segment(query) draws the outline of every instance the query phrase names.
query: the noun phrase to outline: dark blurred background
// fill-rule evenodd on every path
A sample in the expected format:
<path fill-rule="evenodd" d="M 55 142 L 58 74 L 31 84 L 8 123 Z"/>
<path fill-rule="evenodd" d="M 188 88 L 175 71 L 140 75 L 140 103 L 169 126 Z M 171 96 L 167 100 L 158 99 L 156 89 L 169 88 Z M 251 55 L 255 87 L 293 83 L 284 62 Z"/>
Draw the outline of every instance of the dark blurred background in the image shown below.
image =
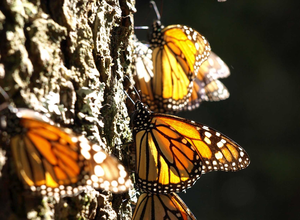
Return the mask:
<path fill-rule="evenodd" d="M 185 24 L 195 29 L 205 36 L 211 44 L 212 50 L 220 56 L 231 69 L 231 77 L 221 80 L 227 87 L 230 93 L 230 99 L 214 103 L 203 102 L 198 110 L 191 112 L 180 113 L 181 116 L 209 125 L 227 135 L 240 144 L 250 154 L 251 164 L 247 169 L 235 173 L 215 172 L 203 175 L 193 187 L 180 195 L 197 218 L 202 220 L 219 219 L 225 220 L 230 219 L 300 219 L 300 187 L 299 183 L 300 141 L 300 114 L 300 85 L 300 33 L 300 2 L 293 0 L 253 0 L 249 1 L 231 0 L 220 4 L 217 0 L 165 0 L 156 2 L 159 10 L 162 14 L 162 23 L 166 26 L 172 24 Z M 136 6 L 138 10 L 135 17 L 135 25 L 151 25 L 155 15 L 148 2 L 137 0 Z M 137 30 L 137 35 L 140 40 L 147 40 L 147 31 Z"/>

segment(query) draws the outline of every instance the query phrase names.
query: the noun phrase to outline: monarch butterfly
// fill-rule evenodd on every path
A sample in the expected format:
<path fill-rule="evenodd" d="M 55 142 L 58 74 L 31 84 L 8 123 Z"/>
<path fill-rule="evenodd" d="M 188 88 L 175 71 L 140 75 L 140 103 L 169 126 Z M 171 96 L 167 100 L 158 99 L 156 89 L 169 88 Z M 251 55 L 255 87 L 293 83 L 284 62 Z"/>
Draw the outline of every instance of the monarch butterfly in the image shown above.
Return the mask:
<path fill-rule="evenodd" d="M 171 115 L 159 113 L 152 113 L 144 106 L 142 102 L 138 101 L 135 104 L 136 110 L 132 119 L 133 129 L 133 136 L 136 147 L 136 171 L 137 185 L 144 191 L 155 193 L 162 193 L 179 192 L 191 187 L 202 174 L 212 171 L 237 171 L 246 168 L 250 162 L 249 158 L 245 150 L 235 142 L 219 132 L 209 127 L 199 123 Z"/>
<path fill-rule="evenodd" d="M 70 129 L 57 127 L 52 121 L 45 116 L 29 109 L 16 109 L 9 105 L 0 111 L 0 136 L 10 136 L 10 148 L 18 175 L 26 188 L 30 188 L 35 193 L 48 196 L 71 195 L 76 193 L 88 186 L 110 190 L 116 193 L 125 191 L 130 187 L 131 182 L 125 169 L 116 158 L 107 154 L 99 145 L 91 144 L 85 137 L 74 134 Z M 2 93 L 5 91 L 0 87 Z"/>
<path fill-rule="evenodd" d="M 211 51 L 211 53 L 207 60 L 200 66 L 199 70 L 195 79 L 193 83 L 193 87 L 191 96 L 190 96 L 188 104 L 184 108 L 184 110 L 193 110 L 199 106 L 200 102 L 205 101 L 218 101 L 226 99 L 229 97 L 229 93 L 227 89 L 222 82 L 217 79 L 221 78 L 225 78 L 230 75 L 230 71 L 228 67 L 221 58 Z"/>
<path fill-rule="evenodd" d="M 191 95 L 186 105 L 181 110 L 193 110 L 199 106 L 200 102 L 205 101 L 217 101 L 225 99 L 229 97 L 229 93 L 227 89 L 218 79 L 228 77 L 230 74 L 229 68 L 227 66 L 215 53 L 211 52 L 211 53 L 207 60 L 200 66 L 197 76 L 193 82 Z M 137 88 L 141 91 L 142 101 L 147 104 L 152 111 L 159 112 L 163 112 L 167 113 L 174 112 L 174 110 L 165 109 L 162 105 L 157 104 L 162 100 L 157 98 L 156 99 L 152 88 L 154 75 L 153 70 L 153 64 L 151 59 L 152 55 L 152 50 L 146 45 L 134 39 L 135 51 L 135 72 L 134 76 Z"/>
<path fill-rule="evenodd" d="M 180 111 L 187 103 L 191 94 L 192 88 L 192 82 L 196 76 L 198 70 L 201 65 L 208 57 L 210 53 L 210 46 L 206 38 L 193 29 L 183 25 L 170 25 L 165 28 L 161 25 L 160 16 L 155 4 L 152 0 L 151 2 L 157 14 L 157 20 L 153 24 L 151 38 L 150 36 L 151 59 L 153 63 L 153 76 L 150 72 L 141 74 L 150 74 L 152 79 L 147 85 L 147 89 L 151 89 L 151 94 L 148 99 L 152 100 L 157 107 L 157 109 L 161 109 L 165 112 L 173 112 Z"/>
<path fill-rule="evenodd" d="M 135 209 L 133 215 L 133 220 L 148 219 L 156 220 L 163 219 L 197 220 L 193 214 L 179 196 L 174 193 L 166 194 L 160 194 L 142 193 L 139 198 Z"/>

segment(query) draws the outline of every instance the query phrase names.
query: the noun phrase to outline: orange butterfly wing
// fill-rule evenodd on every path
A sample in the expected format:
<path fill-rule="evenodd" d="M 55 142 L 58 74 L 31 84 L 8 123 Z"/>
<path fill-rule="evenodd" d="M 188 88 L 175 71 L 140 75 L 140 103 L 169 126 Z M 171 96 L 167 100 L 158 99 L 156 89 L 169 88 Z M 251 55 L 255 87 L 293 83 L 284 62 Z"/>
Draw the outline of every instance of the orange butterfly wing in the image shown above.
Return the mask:
<path fill-rule="evenodd" d="M 180 25 L 172 25 L 161 30 L 160 22 L 155 22 L 153 29 L 152 37 L 150 40 L 150 49 L 142 49 L 135 53 L 140 57 L 136 66 L 136 74 L 143 94 L 147 97 L 146 100 L 152 110 L 164 112 L 175 112 L 181 110 L 187 103 L 192 91 L 192 82 L 196 75 L 200 66 L 207 58 L 209 56 L 210 48 L 209 44 L 203 36 L 191 28 Z M 149 55 L 152 56 L 152 63 L 149 62 Z M 144 65 L 140 65 L 139 62 L 144 62 Z M 148 102 L 150 99 L 151 103 Z"/>
<path fill-rule="evenodd" d="M 84 168 L 83 158 L 79 156 L 79 148 L 77 144 L 71 140 L 71 138 L 63 133 L 57 128 L 42 122 L 30 119 L 23 118 L 20 121 L 21 126 L 27 131 L 11 137 L 11 147 L 17 170 L 20 175 L 22 180 L 30 187 L 40 187 L 44 185 L 52 188 L 56 188 L 60 185 L 70 185 L 77 182 L 82 178 L 80 175 Z"/>
<path fill-rule="evenodd" d="M 177 132 L 172 130 L 173 129 L 161 120 L 156 118 L 152 118 L 149 122 L 150 129 L 144 129 L 134 132 L 136 148 L 136 162 L 137 184 L 142 188 L 140 189 L 154 193 L 160 193 L 179 192 L 191 187 L 196 180 L 200 178 L 202 163 L 197 153 L 190 143 L 181 135 Z"/>
<path fill-rule="evenodd" d="M 222 171 L 237 171 L 246 168 L 250 162 L 249 157 L 244 149 L 239 145 L 229 138 L 217 131 L 213 129 L 199 123 L 174 116 L 161 114 L 153 114 L 153 117 L 162 121 L 167 124 L 187 139 L 190 144 L 194 147 L 198 154 L 201 158 L 203 164 L 202 167 L 202 173 L 206 173 L 214 170 L 215 171 L 221 170 Z"/>
<path fill-rule="evenodd" d="M 99 188 L 116 192 L 123 192 L 129 188 L 131 182 L 125 169 L 118 161 L 117 159 L 104 152 L 100 146 L 90 143 L 85 137 L 76 135 L 68 129 L 63 129 L 55 126 L 53 122 L 46 117 L 31 110 L 25 109 L 18 109 L 16 114 L 17 118 L 13 121 L 19 120 L 18 132 L 11 137 L 11 149 L 16 166 L 17 172 L 24 184 L 32 190 L 44 195 L 52 196 L 53 195 L 70 195 L 78 192 L 88 185 Z"/>
<path fill-rule="evenodd" d="M 140 196 L 133 214 L 133 220 L 148 219 L 172 219 L 193 220 L 197 220 L 193 214 L 179 196 L 174 193 L 168 194 L 159 194 L 157 195 L 148 193 L 144 193 L 140 195 Z"/>
<path fill-rule="evenodd" d="M 210 56 L 208 58 L 200 67 L 196 77 L 193 83 L 193 87 L 191 96 L 188 103 L 184 108 L 184 110 L 192 110 L 198 107 L 202 101 L 218 101 L 226 99 L 229 97 L 229 93 L 227 89 L 222 82 L 217 79 L 227 77 L 230 75 L 230 71 L 228 67 L 215 53 L 211 52 Z"/>
<path fill-rule="evenodd" d="M 179 192 L 191 187 L 195 182 L 201 176 L 201 172 L 204 173 L 214 170 L 235 171 L 248 167 L 250 161 L 248 156 L 244 149 L 230 139 L 213 129 L 198 123 L 174 116 L 156 113 L 152 113 L 146 109 L 141 102 L 136 102 L 136 112 L 133 121 L 134 126 L 133 130 L 133 134 L 136 146 L 136 169 L 137 183 L 142 190 L 153 193 L 160 193 Z"/>

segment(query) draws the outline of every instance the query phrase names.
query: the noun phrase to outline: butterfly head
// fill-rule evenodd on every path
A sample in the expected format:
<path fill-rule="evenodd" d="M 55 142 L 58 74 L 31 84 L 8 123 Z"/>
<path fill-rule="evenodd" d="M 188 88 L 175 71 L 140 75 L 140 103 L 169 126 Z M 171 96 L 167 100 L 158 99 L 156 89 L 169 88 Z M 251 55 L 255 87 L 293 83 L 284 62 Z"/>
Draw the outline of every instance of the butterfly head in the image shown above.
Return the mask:
<path fill-rule="evenodd" d="M 136 111 L 140 111 L 144 109 L 145 109 L 149 108 L 143 104 L 140 100 L 137 100 L 135 103 L 135 109 Z"/>
<path fill-rule="evenodd" d="M 138 131 L 143 129 L 148 126 L 151 120 L 151 111 L 149 110 L 147 106 L 145 106 L 142 102 L 138 100 L 135 104 L 135 111 L 131 119 L 131 122 L 134 132 L 138 132 Z"/>
<path fill-rule="evenodd" d="M 159 20 L 157 20 L 153 22 L 152 26 L 153 32 L 161 32 L 164 27 L 161 23 L 161 21 Z"/>
<path fill-rule="evenodd" d="M 160 20 L 157 20 L 153 23 L 152 28 L 152 32 L 150 36 L 149 43 L 150 41 L 151 47 L 152 49 L 158 46 L 160 46 L 162 45 L 164 41 L 163 42 L 162 29 L 165 27 L 161 24 Z"/>
<path fill-rule="evenodd" d="M 19 119 L 16 115 L 18 111 L 18 109 L 12 106 L 8 95 L 2 87 L 0 87 L 0 92 L 1 96 L 0 101 L 1 99 L 0 106 L 0 134 L 5 136 L 6 132 L 12 134 L 19 133 L 18 129 L 14 129 L 15 126 L 14 125 L 19 123 Z M 4 99 L 4 101 L 1 100 Z"/>

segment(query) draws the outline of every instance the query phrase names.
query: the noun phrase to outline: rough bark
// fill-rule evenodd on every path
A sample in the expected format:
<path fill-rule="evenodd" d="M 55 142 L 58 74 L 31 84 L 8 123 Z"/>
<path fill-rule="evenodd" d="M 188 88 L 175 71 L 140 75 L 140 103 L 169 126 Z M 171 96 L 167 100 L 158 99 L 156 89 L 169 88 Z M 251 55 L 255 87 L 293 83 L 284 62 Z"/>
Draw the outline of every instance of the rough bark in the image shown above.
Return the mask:
<path fill-rule="evenodd" d="M 127 159 L 123 153 L 121 144 L 130 140 L 131 135 L 124 93 L 124 76 L 131 78 L 131 52 L 130 37 L 132 33 L 134 5 L 135 0 L 22 0 L 1 0 L 0 5 L 0 86 L 5 89 L 16 107 L 26 107 L 43 113 L 62 126 L 71 127 L 76 133 L 82 133 L 93 142 L 105 142 L 108 152 L 118 153 L 117 157 L 123 161 Z M 74 197 L 63 198 L 58 203 L 52 198 L 41 198 L 25 193 L 21 184 L 13 170 L 9 169 L 12 162 L 10 155 L 5 154 L 5 148 L 1 145 L 0 152 L 0 168 L 3 165 L 0 190 L 0 216 L 9 219 L 87 219 L 118 219 L 130 219 L 131 211 L 127 194 L 119 195 L 95 191 L 84 193 Z"/>

